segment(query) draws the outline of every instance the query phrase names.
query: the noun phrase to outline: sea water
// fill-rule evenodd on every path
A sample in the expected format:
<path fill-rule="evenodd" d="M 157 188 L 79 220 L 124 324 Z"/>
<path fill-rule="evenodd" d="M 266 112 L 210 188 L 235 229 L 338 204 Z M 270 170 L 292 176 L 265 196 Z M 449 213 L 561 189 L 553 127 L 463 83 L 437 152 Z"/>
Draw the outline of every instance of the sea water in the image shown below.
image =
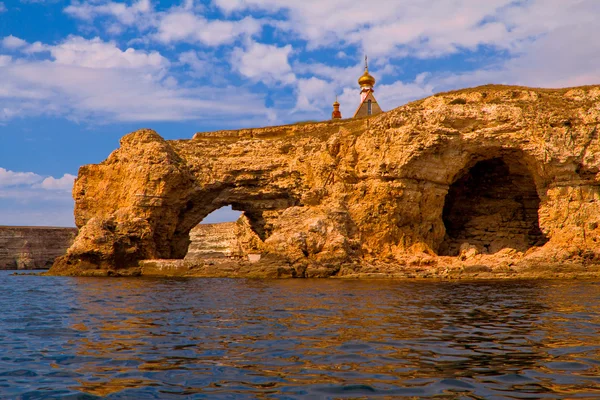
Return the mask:
<path fill-rule="evenodd" d="M 0 398 L 61 399 L 252 399 L 413 397 L 464 398 L 600 398 L 600 281 L 504 281 L 436 282 L 371 280 L 297 280 L 82 278 L 15 276 L 4 270 L 0 274 Z"/>

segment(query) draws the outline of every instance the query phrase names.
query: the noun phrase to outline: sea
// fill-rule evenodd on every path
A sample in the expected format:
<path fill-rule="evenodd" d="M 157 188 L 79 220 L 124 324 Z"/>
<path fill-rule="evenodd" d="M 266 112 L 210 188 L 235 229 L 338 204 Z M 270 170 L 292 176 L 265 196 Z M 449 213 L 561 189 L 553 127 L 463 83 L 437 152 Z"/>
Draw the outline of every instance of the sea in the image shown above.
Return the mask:
<path fill-rule="evenodd" d="M 482 399 L 600 399 L 600 281 L 554 280 L 476 281 L 308 280 L 97 278 L 80 278 L 13 275 L 11 271 L 0 271 L 0 399 L 350 399 L 391 398 Z"/>

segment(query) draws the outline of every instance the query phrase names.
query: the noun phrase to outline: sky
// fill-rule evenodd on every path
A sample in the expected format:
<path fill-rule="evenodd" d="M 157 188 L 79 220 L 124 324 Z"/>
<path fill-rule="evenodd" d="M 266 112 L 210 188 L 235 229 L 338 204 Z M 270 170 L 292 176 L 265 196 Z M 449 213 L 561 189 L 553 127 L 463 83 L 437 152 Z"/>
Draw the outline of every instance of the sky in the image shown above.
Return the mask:
<path fill-rule="evenodd" d="M 273 125 L 330 118 L 334 99 L 338 96 L 344 117 L 351 117 L 359 102 L 358 78 L 364 67 L 364 55 L 368 53 L 370 73 L 376 78 L 375 95 L 385 111 L 438 92 L 490 83 L 556 88 L 600 83 L 600 0 L 363 0 L 195 0 L 173 1 L 145 0 L 121 1 L 91 0 L 0 0 L 0 225 L 74 226 L 71 187 L 81 165 L 101 162 L 116 148 L 120 137 L 139 128 L 152 128 L 167 139 L 191 138 L 195 132 Z M 212 222 L 232 219 L 235 213 L 223 211 L 211 217 Z"/>

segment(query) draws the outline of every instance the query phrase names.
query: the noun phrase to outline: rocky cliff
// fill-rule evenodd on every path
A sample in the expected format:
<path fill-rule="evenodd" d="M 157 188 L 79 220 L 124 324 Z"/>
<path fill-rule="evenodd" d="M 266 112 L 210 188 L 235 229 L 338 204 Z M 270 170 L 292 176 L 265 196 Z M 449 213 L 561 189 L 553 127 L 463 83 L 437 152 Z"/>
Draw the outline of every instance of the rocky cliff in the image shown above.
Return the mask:
<path fill-rule="evenodd" d="M 236 223 L 219 223 L 215 224 L 199 224 L 190 231 L 190 244 L 185 259 L 190 262 L 201 261 L 211 258 L 238 258 L 243 257 L 243 252 L 238 241 L 235 228 Z"/>
<path fill-rule="evenodd" d="M 192 140 L 165 141 L 153 130 L 140 130 L 122 138 L 121 147 L 100 164 L 81 167 L 73 190 L 78 237 L 65 256 L 55 262 L 51 274 L 140 274 L 140 260 L 183 259 L 187 252 L 190 230 L 208 214 L 226 204 L 245 212 L 237 230 L 244 254 L 261 254 L 260 261 L 252 265 L 240 264 L 244 271 L 270 270 L 269 276 L 404 276 L 418 272 L 424 276 L 442 276 L 456 270 L 511 273 L 529 268 L 552 271 L 569 266 L 593 275 L 600 264 L 600 86 L 553 90 L 503 86 L 485 86 L 439 94 L 370 118 L 196 134 Z M 190 275 L 219 275 L 217 269 L 182 261 Z"/>
<path fill-rule="evenodd" d="M 65 254 L 67 249 L 71 246 L 77 234 L 77 228 L 30 227 L 0 226 L 0 269 L 46 269 L 50 268 L 56 258 Z"/>

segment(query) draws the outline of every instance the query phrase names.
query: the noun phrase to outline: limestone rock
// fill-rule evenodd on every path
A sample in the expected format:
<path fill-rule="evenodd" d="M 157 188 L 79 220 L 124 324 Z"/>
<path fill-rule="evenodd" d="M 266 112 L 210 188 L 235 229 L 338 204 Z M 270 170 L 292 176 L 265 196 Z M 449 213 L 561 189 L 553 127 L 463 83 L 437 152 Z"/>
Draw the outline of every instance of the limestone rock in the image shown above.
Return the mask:
<path fill-rule="evenodd" d="M 81 274 L 95 271 L 119 274 L 138 268 L 139 260 L 182 259 L 187 251 L 190 230 L 212 211 L 226 205 L 245 212 L 236 234 L 243 238 L 242 255 L 261 254 L 261 260 L 230 273 L 239 277 L 243 271 L 275 271 L 268 266 L 280 264 L 282 270 L 269 276 L 403 276 L 426 277 L 463 271 L 484 276 L 499 271 L 508 275 L 528 267 L 552 268 L 564 262 L 586 268 L 600 264 L 600 86 L 553 90 L 491 85 L 436 95 L 373 117 L 234 131 L 199 133 L 190 140 L 165 141 L 154 130 L 140 130 L 124 137 L 119 148 L 103 163 L 81 167 L 74 189 L 76 223 L 81 230 L 73 246 L 51 269 L 54 274 Z M 471 243 L 477 250 L 461 261 L 459 256 L 461 243 Z M 464 269 L 464 265 L 506 267 Z"/>
<path fill-rule="evenodd" d="M 4 226 L 0 228 L 0 269 L 48 269 L 52 265 L 56 258 L 64 254 L 69 247 L 73 242 L 77 233 L 77 228 L 29 227 Z"/>

